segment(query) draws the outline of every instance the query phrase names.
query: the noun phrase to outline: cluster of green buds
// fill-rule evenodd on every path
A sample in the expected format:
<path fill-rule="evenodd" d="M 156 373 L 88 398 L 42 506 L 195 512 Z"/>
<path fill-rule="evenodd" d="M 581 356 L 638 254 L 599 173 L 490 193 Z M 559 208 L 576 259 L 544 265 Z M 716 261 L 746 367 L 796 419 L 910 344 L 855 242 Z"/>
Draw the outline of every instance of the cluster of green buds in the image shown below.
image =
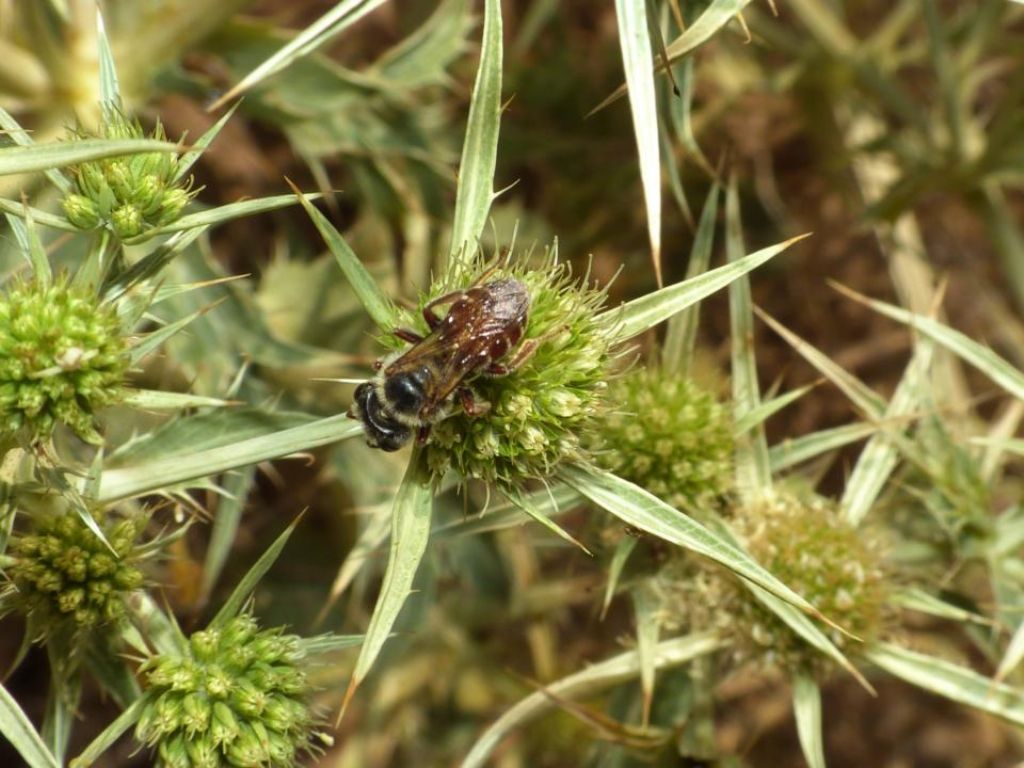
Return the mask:
<path fill-rule="evenodd" d="M 99 626 L 117 621 L 124 615 L 126 594 L 142 586 L 143 576 L 138 566 L 139 556 L 136 541 L 145 522 L 140 518 L 108 519 L 99 511 L 92 513 L 106 539 L 106 544 L 90 529 L 78 514 L 69 511 L 61 514 L 39 515 L 32 531 L 12 538 L 7 552 L 12 561 L 5 571 L 10 582 L 1 599 L 5 610 L 14 610 L 26 616 L 32 628 L 41 638 L 64 632 L 73 637 Z"/>
<path fill-rule="evenodd" d="M 734 475 L 733 464 L 734 439 L 729 409 L 692 380 L 656 367 L 633 369 L 613 382 L 609 395 L 610 407 L 594 434 L 592 449 L 596 463 L 650 492 L 674 507 L 689 511 L 713 507 L 730 489 Z"/>
<path fill-rule="evenodd" d="M 877 537 L 845 522 L 834 503 L 819 497 L 803 498 L 785 493 L 735 510 L 730 522 L 752 556 L 775 576 L 806 599 L 825 616 L 865 643 L 878 639 L 885 633 L 888 616 L 884 608 L 889 584 Z M 817 651 L 760 602 L 739 580 L 719 567 L 690 560 L 669 565 L 661 576 L 661 583 L 674 582 L 672 604 L 665 609 L 684 616 L 689 628 L 713 628 L 730 639 L 735 664 L 753 662 L 767 668 L 781 668 L 789 672 L 804 671 L 824 677 L 835 663 Z M 849 655 L 862 645 L 834 628 L 822 627 L 836 647 Z"/>
<path fill-rule="evenodd" d="M 168 225 L 178 219 L 185 207 L 197 191 L 192 189 L 192 178 L 183 179 L 179 158 L 173 152 L 148 152 L 87 162 L 70 168 L 75 190 L 66 195 L 62 203 L 65 215 L 74 226 L 84 230 L 107 227 L 121 239 L 136 238 L 152 228 Z M 127 117 L 117 109 L 107 108 L 99 132 L 99 137 L 124 139 L 143 138 L 144 132 L 138 121 Z M 159 122 L 149 138 L 162 141 L 167 139 Z"/>
<path fill-rule="evenodd" d="M 123 393 L 123 381 L 130 362 L 127 345 L 115 307 L 98 300 L 90 290 L 73 285 L 63 278 L 51 282 L 38 278 L 25 282 L 16 281 L 0 295 L 0 436 L 10 435 L 24 429 L 31 440 L 46 439 L 56 423 L 64 423 L 85 440 L 99 441 L 94 424 L 94 412 L 117 401 Z"/>
<path fill-rule="evenodd" d="M 461 411 L 434 425 L 426 449 L 427 464 L 436 480 L 452 468 L 463 480 L 478 479 L 509 488 L 518 486 L 524 479 L 548 476 L 561 461 L 580 459 L 586 455 L 580 439 L 594 417 L 604 406 L 608 363 L 614 341 L 614 328 L 596 319 L 606 293 L 573 278 L 568 265 L 560 262 L 552 248 L 538 267 L 530 269 L 523 261 L 496 269 L 487 281 L 512 276 L 524 284 L 530 297 L 527 327 L 520 343 L 538 340 L 536 351 L 520 366 L 503 377 L 478 376 L 472 383 L 476 398 L 491 406 L 485 414 L 471 417 Z M 420 305 L 426 304 L 430 297 L 452 290 L 450 285 L 438 285 Z M 406 323 L 424 328 L 423 320 L 410 312 Z"/>
<path fill-rule="evenodd" d="M 158 765 L 164 768 L 288 767 L 296 765 L 299 756 L 310 749 L 311 730 L 316 723 L 307 701 L 311 686 L 302 668 L 305 654 L 299 637 L 285 634 L 279 629 L 260 630 L 253 616 L 243 613 L 217 627 L 195 632 L 185 643 L 182 653 L 175 655 L 163 654 L 152 657 L 142 666 L 147 703 L 136 726 L 136 739 L 156 749 Z"/>

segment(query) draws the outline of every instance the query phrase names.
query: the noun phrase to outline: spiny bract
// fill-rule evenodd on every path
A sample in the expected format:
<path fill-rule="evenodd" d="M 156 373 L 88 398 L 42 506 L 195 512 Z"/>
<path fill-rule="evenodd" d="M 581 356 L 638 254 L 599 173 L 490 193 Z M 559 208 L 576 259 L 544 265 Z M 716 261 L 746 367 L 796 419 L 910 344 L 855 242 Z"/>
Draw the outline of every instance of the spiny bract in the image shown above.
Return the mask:
<path fill-rule="evenodd" d="M 299 755 L 310 748 L 311 729 L 315 722 L 306 699 L 311 687 L 301 665 L 305 655 L 298 636 L 284 634 L 280 629 L 260 630 L 254 618 L 245 613 L 228 621 L 222 628 L 210 628 L 193 633 L 181 655 L 158 655 L 143 664 L 147 703 L 136 727 L 136 739 L 157 749 L 157 765 L 162 768 L 295 767 Z"/>
<path fill-rule="evenodd" d="M 46 439 L 56 423 L 64 423 L 85 440 L 99 441 L 93 422 L 95 411 L 119 400 L 122 394 L 123 380 L 130 363 L 127 347 L 114 306 L 99 301 L 89 289 L 73 286 L 62 278 L 51 284 L 36 278 L 29 282 L 14 282 L 0 298 L 0 436 L 10 435 L 24 428 L 31 439 Z"/>

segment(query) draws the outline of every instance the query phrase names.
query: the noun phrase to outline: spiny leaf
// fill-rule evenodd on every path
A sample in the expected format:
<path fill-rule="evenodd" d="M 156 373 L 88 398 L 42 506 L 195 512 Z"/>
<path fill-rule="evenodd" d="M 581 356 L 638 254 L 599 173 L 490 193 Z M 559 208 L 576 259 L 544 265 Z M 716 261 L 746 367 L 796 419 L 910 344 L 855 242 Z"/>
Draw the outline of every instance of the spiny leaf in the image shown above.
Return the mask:
<path fill-rule="evenodd" d="M 483 230 L 494 195 L 493 188 L 501 113 L 502 49 L 502 21 L 500 0 L 485 0 L 485 13 L 480 62 L 471 100 L 466 134 L 460 162 L 458 188 L 453 222 L 449 263 L 441 265 L 445 275 L 469 261 L 469 254 L 475 252 L 476 242 Z"/>
<path fill-rule="evenodd" d="M 661 190 L 660 157 L 657 107 L 655 95 L 652 48 L 647 17 L 646 3 L 633 0 L 614 0 L 619 27 L 619 36 L 639 157 L 640 171 L 648 223 L 648 231 L 653 264 L 658 286 L 663 286 L 661 258 Z"/>
<path fill-rule="evenodd" d="M 175 152 L 180 148 L 171 143 L 147 139 L 83 139 L 70 142 L 60 142 L 0 148 L 0 176 L 5 175 L 47 170 L 110 157 L 151 152 Z"/>
<path fill-rule="evenodd" d="M 809 768 L 826 768 L 824 752 L 822 726 L 821 693 L 819 686 L 812 676 L 803 671 L 795 675 L 792 681 L 794 712 L 800 744 Z"/>
<path fill-rule="evenodd" d="M 60 764 L 43 742 L 40 736 L 33 727 L 29 719 L 5 687 L 0 684 L 0 733 L 21 756 L 30 768 L 59 768 Z"/>
<path fill-rule="evenodd" d="M 338 718 L 339 722 L 358 686 L 370 671 L 411 591 L 412 583 L 424 553 L 429 536 L 433 498 L 432 491 L 427 480 L 429 476 L 422 453 L 417 449 L 414 453 L 395 499 L 392 514 L 392 525 L 390 553 L 380 592 Z"/>
<path fill-rule="evenodd" d="M 684 281 L 658 290 L 628 302 L 621 307 L 603 312 L 597 318 L 615 329 L 618 340 L 624 341 L 634 337 L 721 289 L 739 277 L 758 267 L 808 235 L 800 235 L 784 242 L 762 249 L 739 260 Z"/>

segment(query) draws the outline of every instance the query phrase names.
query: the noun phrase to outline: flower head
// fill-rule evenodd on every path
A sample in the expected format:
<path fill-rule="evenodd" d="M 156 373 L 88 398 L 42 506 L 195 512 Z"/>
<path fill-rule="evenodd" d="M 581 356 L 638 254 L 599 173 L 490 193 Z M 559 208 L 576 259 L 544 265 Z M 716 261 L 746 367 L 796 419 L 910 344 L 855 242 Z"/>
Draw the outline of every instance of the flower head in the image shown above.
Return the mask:
<path fill-rule="evenodd" d="M 820 498 L 805 499 L 782 493 L 774 498 L 734 510 L 732 522 L 752 556 L 775 576 L 807 600 L 832 621 L 867 643 L 880 637 L 887 627 L 884 605 L 888 587 L 877 540 L 842 520 L 835 504 Z M 833 662 L 816 651 L 752 595 L 738 580 L 717 566 L 677 561 L 662 573 L 662 582 L 679 588 L 667 610 L 685 616 L 684 623 L 694 628 L 714 628 L 731 639 L 735 662 L 755 661 L 763 665 L 825 674 Z M 844 653 L 857 650 L 850 638 L 837 630 L 826 630 L 830 640 Z"/>
<path fill-rule="evenodd" d="M 100 540 L 75 512 L 39 516 L 32 532 L 13 536 L 8 553 L 13 561 L 6 571 L 10 584 L 4 595 L 6 607 L 26 615 L 44 637 L 56 631 L 68 629 L 73 636 L 101 625 L 115 622 L 123 616 L 125 595 L 143 584 L 135 542 L 145 522 L 140 518 L 108 519 L 99 511 L 93 513 L 110 547 Z"/>
<path fill-rule="evenodd" d="M 91 292 L 61 279 L 51 284 L 38 280 L 12 284 L 0 298 L 0 435 L 9 435 L 24 428 L 33 440 L 47 437 L 56 423 L 63 423 L 86 440 L 99 441 L 93 422 L 93 413 L 121 398 L 124 377 L 130 363 L 127 346 L 115 308 L 99 301 Z"/>
<path fill-rule="evenodd" d="M 147 704 L 136 726 L 136 739 L 156 749 L 159 767 L 196 766 L 211 768 L 234 766 L 287 768 L 296 765 L 299 754 L 310 749 L 310 737 L 315 721 L 307 702 L 311 687 L 301 666 L 305 656 L 298 636 L 284 634 L 280 629 L 260 630 L 253 616 L 243 613 L 220 627 L 194 632 L 179 655 L 157 654 L 143 665 Z"/>
<path fill-rule="evenodd" d="M 729 490 L 733 475 L 732 459 L 734 446 L 731 421 L 727 407 L 693 381 L 658 368 L 638 368 L 613 381 L 609 395 L 610 407 L 593 436 L 594 460 L 605 468 L 658 496 L 671 505 L 683 509 L 701 509 L 713 504 Z"/>
<path fill-rule="evenodd" d="M 66 195 L 62 203 L 65 215 L 74 226 L 87 230 L 105 226 L 122 239 L 138 237 L 150 229 L 174 222 L 194 195 L 191 179 L 179 180 L 180 159 L 171 152 L 149 152 L 88 162 L 69 168 L 74 182 L 74 191 Z M 104 110 L 104 119 L 99 131 L 99 137 L 123 139 L 144 138 L 144 133 L 138 121 L 128 118 L 118 110 L 113 108 Z M 160 141 L 167 139 L 162 127 L 159 123 L 149 137 Z"/>
<path fill-rule="evenodd" d="M 611 329 L 595 317 L 606 295 L 574 279 L 567 265 L 559 262 L 552 249 L 538 269 L 530 269 L 523 263 L 504 265 L 480 278 L 487 283 L 511 276 L 525 287 L 529 297 L 525 331 L 518 344 L 497 362 L 508 364 L 509 370 L 502 375 L 477 374 L 466 380 L 481 411 L 472 416 L 456 406 L 453 414 L 433 424 L 426 445 L 426 460 L 436 480 L 451 468 L 463 479 L 478 479 L 511 488 L 525 479 L 548 476 L 560 462 L 587 456 L 580 437 L 603 406 L 607 365 L 615 339 Z M 405 324 L 427 333 L 419 312 L 408 312 Z M 422 300 L 420 310 L 433 297 L 453 290 L 451 285 L 438 285 Z M 517 353 L 530 350 L 513 366 Z"/>

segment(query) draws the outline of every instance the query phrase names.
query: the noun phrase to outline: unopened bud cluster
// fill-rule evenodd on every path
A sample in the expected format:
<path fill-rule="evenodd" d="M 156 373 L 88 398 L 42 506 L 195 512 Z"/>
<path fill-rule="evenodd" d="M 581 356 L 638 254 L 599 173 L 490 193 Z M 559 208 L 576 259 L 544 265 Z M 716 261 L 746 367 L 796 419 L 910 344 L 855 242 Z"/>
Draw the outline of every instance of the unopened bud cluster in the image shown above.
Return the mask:
<path fill-rule="evenodd" d="M 179 181 L 179 158 L 172 152 L 150 152 L 86 162 L 70 168 L 75 192 L 66 195 L 62 203 L 65 215 L 74 226 L 86 230 L 107 227 L 122 239 L 136 238 L 149 229 L 167 225 L 178 219 L 195 192 L 191 190 L 191 179 Z M 143 138 L 144 133 L 138 122 L 127 118 L 117 110 L 110 109 L 105 112 L 100 138 Z M 150 137 L 162 141 L 167 138 L 159 123 Z"/>
<path fill-rule="evenodd" d="M 548 476 L 560 462 L 586 456 L 580 437 L 604 403 L 606 368 L 614 340 L 611 329 L 595 319 L 605 298 L 604 292 L 584 286 L 573 278 L 567 266 L 549 255 L 538 269 L 531 270 L 519 265 L 495 272 L 493 280 L 510 275 L 524 283 L 530 296 L 528 323 L 522 341 L 541 340 L 534 354 L 506 376 L 479 376 L 471 382 L 476 401 L 489 403 L 489 411 L 473 418 L 461 411 L 434 425 L 426 448 L 428 465 L 437 480 L 452 468 L 462 479 L 477 479 L 508 487 L 517 486 L 523 479 Z"/>
<path fill-rule="evenodd" d="M 72 286 L 65 280 L 58 280 L 52 284 L 36 279 L 30 282 L 16 282 L 0 295 L 0 437 L 25 429 L 32 440 L 47 437 L 56 423 L 64 423 L 84 439 L 98 441 L 93 422 L 97 410 L 118 400 L 122 393 L 123 380 L 130 362 L 125 341 L 114 306 L 100 302 L 89 290 Z"/>
<path fill-rule="evenodd" d="M 143 577 L 135 557 L 135 543 L 144 523 L 140 518 L 106 519 L 99 513 L 94 514 L 109 545 L 100 540 L 77 513 L 70 511 L 59 515 L 51 514 L 39 517 L 32 532 L 16 536 L 11 541 L 8 553 L 13 561 L 6 571 L 10 584 L 3 597 L 4 605 L 25 615 L 43 637 L 66 628 L 73 634 L 118 621 L 125 613 L 125 595 L 143 585 Z"/>
<path fill-rule="evenodd" d="M 781 495 L 733 511 L 732 525 L 752 556 L 777 578 L 807 600 L 825 616 L 865 643 L 879 639 L 886 627 L 885 601 L 888 590 L 886 572 L 879 553 L 880 541 L 842 520 L 836 505 L 824 499 Z M 669 566 L 660 578 L 674 582 L 679 591 L 667 610 L 683 615 L 689 628 L 715 629 L 732 640 L 733 660 L 738 664 L 753 662 L 765 667 L 779 667 L 790 672 L 805 671 L 824 676 L 834 663 L 806 642 L 759 601 L 737 578 L 716 565 L 688 562 Z M 862 645 L 836 629 L 818 624 L 835 646 L 845 653 L 854 653 Z"/>
<path fill-rule="evenodd" d="M 715 505 L 732 484 L 734 443 L 729 409 L 691 380 L 657 368 L 638 368 L 615 380 L 609 392 L 609 411 L 602 419 L 593 439 L 594 459 L 598 464 L 648 491 L 673 506 L 683 510 L 702 509 Z"/>
<path fill-rule="evenodd" d="M 260 630 L 252 616 L 244 614 L 229 620 L 223 627 L 206 629 L 192 634 L 182 655 L 156 655 L 143 666 L 148 702 L 136 726 L 136 739 L 156 749 L 157 765 L 163 768 L 288 767 L 296 765 L 298 757 L 309 748 L 313 720 L 306 699 L 311 687 L 301 667 L 304 654 L 297 636 L 283 634 L 281 630 Z"/>

